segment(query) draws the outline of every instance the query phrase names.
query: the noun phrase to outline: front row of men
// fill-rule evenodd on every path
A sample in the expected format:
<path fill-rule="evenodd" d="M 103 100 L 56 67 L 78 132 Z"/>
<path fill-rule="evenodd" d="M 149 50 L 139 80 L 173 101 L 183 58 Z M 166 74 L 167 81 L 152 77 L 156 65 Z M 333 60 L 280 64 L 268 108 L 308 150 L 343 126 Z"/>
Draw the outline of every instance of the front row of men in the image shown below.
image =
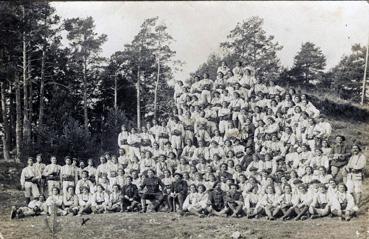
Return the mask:
<path fill-rule="evenodd" d="M 61 194 L 59 187 L 53 187 L 47 199 L 42 195 L 33 199 L 26 207 L 12 208 L 11 219 L 29 216 L 57 214 L 55 215 L 77 215 L 116 212 L 132 212 L 163 211 L 166 204 L 166 212 L 178 212 L 182 214 L 190 214 L 202 217 L 211 216 L 259 218 L 265 216 L 270 220 L 280 218 L 284 220 L 294 219 L 301 220 L 312 218 L 329 216 L 337 216 L 344 220 L 350 220 L 358 210 L 353 197 L 347 190 L 346 184 L 337 184 L 333 178 L 326 184 L 322 184 L 318 180 L 314 180 L 307 184 L 298 178 L 290 182 L 284 178 L 278 182 L 270 175 L 260 182 L 252 176 L 247 180 L 244 176 L 237 185 L 232 178 L 221 180 L 213 180 L 211 184 L 190 182 L 189 187 L 187 182 L 180 173 L 175 173 L 169 182 L 156 176 L 154 170 L 148 169 L 147 175 L 143 176 L 139 184 L 133 183 L 133 179 L 129 174 L 125 178 L 125 183 L 122 188 L 118 183 L 110 186 L 99 183 L 94 186 L 88 179 L 88 171 L 82 171 L 82 179 L 84 183 L 76 190 L 74 186 L 67 186 L 65 194 Z"/>

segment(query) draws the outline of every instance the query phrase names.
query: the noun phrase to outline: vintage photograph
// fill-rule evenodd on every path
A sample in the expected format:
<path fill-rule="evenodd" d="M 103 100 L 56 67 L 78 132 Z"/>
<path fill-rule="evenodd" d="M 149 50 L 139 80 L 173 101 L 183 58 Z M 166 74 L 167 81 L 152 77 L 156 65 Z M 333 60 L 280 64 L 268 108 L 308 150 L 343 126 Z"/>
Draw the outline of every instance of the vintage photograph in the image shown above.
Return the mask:
<path fill-rule="evenodd" d="M 369 238 L 369 88 L 368 84 L 369 32 L 369 3 L 365 1 L 172 1 L 168 2 L 84 1 L 24 1 L 0 1 L 0 239 L 102 239 L 106 238 L 149 239 L 254 239 Z"/>

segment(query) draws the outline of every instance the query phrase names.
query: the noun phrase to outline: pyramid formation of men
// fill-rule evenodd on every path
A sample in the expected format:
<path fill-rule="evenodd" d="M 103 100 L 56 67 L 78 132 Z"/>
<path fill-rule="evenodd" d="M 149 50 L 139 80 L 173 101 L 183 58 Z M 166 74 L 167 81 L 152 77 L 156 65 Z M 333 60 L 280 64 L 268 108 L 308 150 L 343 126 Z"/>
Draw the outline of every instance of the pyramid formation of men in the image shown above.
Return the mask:
<path fill-rule="evenodd" d="M 42 155 L 37 155 L 36 162 L 29 158 L 27 167 L 22 171 L 21 184 L 24 190 L 27 204 L 21 207 L 13 207 L 11 218 L 56 213 L 60 215 L 77 215 L 122 212 L 176 212 L 182 215 L 194 215 L 202 217 L 215 216 L 245 218 L 266 218 L 270 220 L 302 220 L 330 216 L 349 221 L 357 215 L 360 206 L 363 176 L 366 160 L 359 144 L 348 145 L 344 136 L 332 133 L 332 126 L 310 101 L 308 95 L 278 86 L 274 80 L 262 80 L 255 77 L 255 70 L 238 62 L 232 70 L 223 61 L 216 71 L 216 79 L 210 79 L 207 73 L 202 76 L 196 76 L 189 82 L 177 81 L 174 91 L 175 108 L 169 117 L 147 122 L 145 126 L 129 129 L 123 124 L 118 139 L 119 154 L 108 152 L 99 158 L 99 164 L 95 167 L 93 158 L 86 163 L 70 157 L 65 157 L 65 166 L 58 165 L 55 157 L 51 157 L 49 165 L 42 164 Z"/>

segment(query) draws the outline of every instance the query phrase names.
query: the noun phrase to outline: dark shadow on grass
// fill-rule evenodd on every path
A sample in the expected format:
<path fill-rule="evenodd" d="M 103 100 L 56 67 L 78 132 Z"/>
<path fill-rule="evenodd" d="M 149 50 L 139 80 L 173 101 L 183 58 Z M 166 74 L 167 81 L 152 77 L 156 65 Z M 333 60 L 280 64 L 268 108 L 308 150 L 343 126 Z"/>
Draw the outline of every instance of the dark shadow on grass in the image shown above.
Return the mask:
<path fill-rule="evenodd" d="M 369 122 L 369 111 L 366 109 L 358 107 L 349 103 L 338 103 L 328 99 L 320 99 L 317 97 L 313 95 L 309 95 L 310 100 L 320 111 L 322 113 L 330 118 L 345 120 L 347 120 L 365 123 L 365 122 Z"/>

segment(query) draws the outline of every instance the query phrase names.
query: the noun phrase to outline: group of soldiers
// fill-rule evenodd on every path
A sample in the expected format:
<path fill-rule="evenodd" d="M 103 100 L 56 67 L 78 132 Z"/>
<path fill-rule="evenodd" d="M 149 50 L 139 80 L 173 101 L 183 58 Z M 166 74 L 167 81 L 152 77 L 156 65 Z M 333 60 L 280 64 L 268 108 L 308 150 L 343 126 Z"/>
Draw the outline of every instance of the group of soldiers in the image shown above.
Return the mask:
<path fill-rule="evenodd" d="M 124 124 L 118 137 L 119 153 L 115 155 L 108 152 L 99 158 L 99 165 L 95 168 L 93 159 L 88 159 L 87 164 L 74 158 L 65 157 L 65 166 L 58 165 L 55 157 L 51 157 L 49 165 L 42 164 L 42 155 L 37 155 L 36 162 L 29 157 L 28 166 L 22 171 L 21 182 L 27 202 L 25 207 L 13 208 L 12 217 L 56 213 L 60 215 L 79 215 L 92 213 L 166 211 L 203 216 L 245 217 L 252 218 L 267 217 L 270 221 L 279 218 L 283 220 L 336 216 L 344 220 L 350 220 L 358 212 L 361 200 L 362 184 L 366 162 L 366 157 L 358 144 L 349 145 L 343 135 L 332 135 L 332 126 L 304 94 L 298 93 L 293 89 L 286 90 L 275 84 L 274 80 L 263 81 L 255 77 L 255 70 L 239 63 L 231 70 L 223 61 L 217 71 L 217 79 L 210 79 L 206 72 L 203 77 L 195 76 L 192 82 L 178 82 L 175 87 L 174 99 L 176 106 L 169 119 L 153 120 L 142 127 L 128 129 Z"/>

